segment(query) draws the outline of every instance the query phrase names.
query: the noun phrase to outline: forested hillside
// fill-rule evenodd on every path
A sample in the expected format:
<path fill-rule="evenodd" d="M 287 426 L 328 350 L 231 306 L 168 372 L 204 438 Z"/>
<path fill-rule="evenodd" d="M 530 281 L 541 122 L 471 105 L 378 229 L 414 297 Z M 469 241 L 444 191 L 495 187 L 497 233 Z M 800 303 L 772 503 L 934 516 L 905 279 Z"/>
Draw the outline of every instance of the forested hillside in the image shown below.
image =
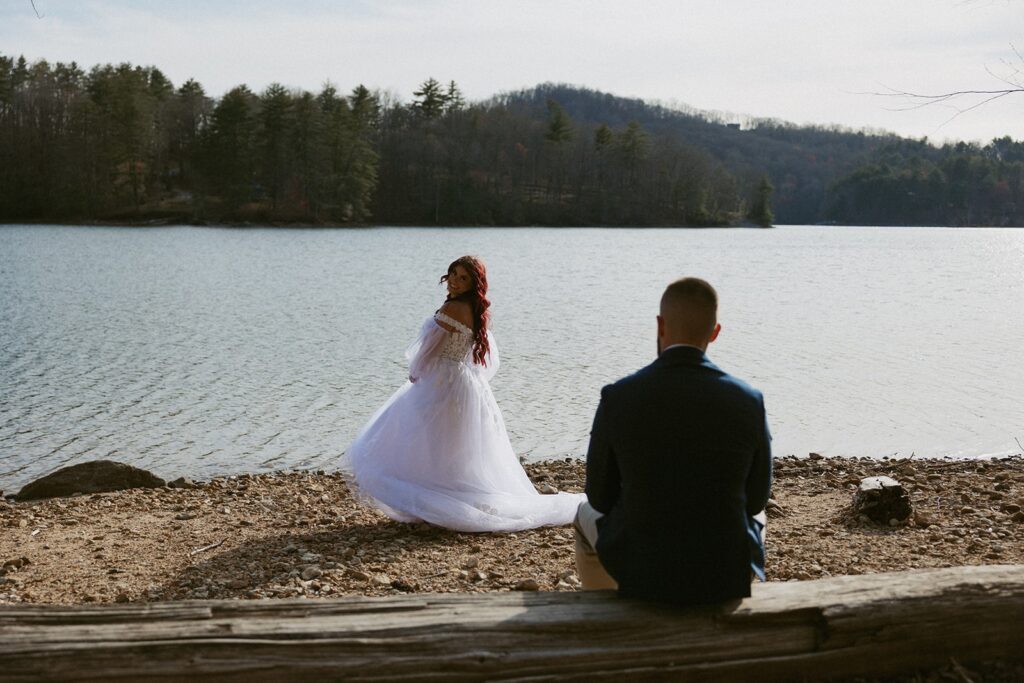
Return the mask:
<path fill-rule="evenodd" d="M 940 148 L 895 136 L 757 120 L 739 125 L 715 116 L 678 110 L 580 88 L 548 84 L 474 103 L 466 102 L 456 83 L 426 80 L 408 104 L 361 86 L 345 94 L 328 85 L 316 94 L 274 84 L 256 94 L 243 84 L 216 98 L 193 79 L 175 87 L 155 66 L 99 65 L 86 71 L 75 64 L 36 62 L 0 55 L 0 221 L 135 221 L 533 225 L 725 225 L 778 223 L 1021 224 L 1023 145 L 1004 138 L 984 147 L 963 144 Z"/>
<path fill-rule="evenodd" d="M 833 182 L 854 170 L 871 152 L 898 137 L 822 127 L 801 127 L 774 120 L 753 120 L 741 128 L 727 119 L 677 111 L 661 106 L 584 89 L 548 84 L 527 91 L 496 97 L 493 102 L 540 118 L 549 99 L 558 102 L 573 120 L 591 126 L 604 124 L 616 128 L 626 127 L 632 122 L 659 139 L 707 153 L 708 169 L 719 168 L 736 179 L 743 188 L 753 187 L 766 174 L 774 186 L 773 204 L 779 223 L 815 223 L 823 220 L 827 189 Z"/>
<path fill-rule="evenodd" d="M 906 140 L 893 141 L 877 150 L 867 161 L 831 187 L 826 216 L 837 223 L 882 225 L 1024 226 L 1024 144 L 1004 136 L 984 146 L 960 143 L 937 148 L 920 141 Z"/>

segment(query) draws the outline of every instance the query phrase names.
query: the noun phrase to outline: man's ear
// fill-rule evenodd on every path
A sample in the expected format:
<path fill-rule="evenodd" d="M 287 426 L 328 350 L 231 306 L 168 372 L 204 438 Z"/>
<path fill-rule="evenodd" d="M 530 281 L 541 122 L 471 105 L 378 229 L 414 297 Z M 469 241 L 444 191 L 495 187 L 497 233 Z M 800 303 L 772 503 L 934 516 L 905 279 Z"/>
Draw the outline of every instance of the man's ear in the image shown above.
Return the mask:
<path fill-rule="evenodd" d="M 721 330 L 721 325 L 718 323 L 716 323 L 714 328 L 708 341 L 708 343 L 714 342 L 718 336 Z"/>
<path fill-rule="evenodd" d="M 663 338 L 665 335 L 665 319 L 660 315 L 656 315 L 657 325 L 657 334 L 659 338 Z"/>

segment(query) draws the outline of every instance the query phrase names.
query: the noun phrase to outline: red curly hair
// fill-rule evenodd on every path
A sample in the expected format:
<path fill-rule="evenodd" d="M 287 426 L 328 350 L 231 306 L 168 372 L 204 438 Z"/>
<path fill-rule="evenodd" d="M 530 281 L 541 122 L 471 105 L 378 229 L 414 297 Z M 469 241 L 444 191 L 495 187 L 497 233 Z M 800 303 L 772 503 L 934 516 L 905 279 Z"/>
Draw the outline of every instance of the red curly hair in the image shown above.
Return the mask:
<path fill-rule="evenodd" d="M 440 278 L 440 283 L 446 282 L 455 272 L 456 266 L 462 266 L 472 278 L 473 283 L 471 288 L 465 293 L 455 297 L 448 297 L 448 301 L 463 301 L 469 304 L 473 315 L 473 337 L 474 341 L 473 352 L 473 359 L 475 363 L 486 366 L 486 358 L 489 352 L 489 344 L 487 334 L 487 330 L 490 318 L 489 308 L 491 304 L 486 296 L 488 287 L 486 269 L 483 263 L 479 258 L 471 256 L 462 256 L 454 261 L 448 266 L 447 273 Z"/>

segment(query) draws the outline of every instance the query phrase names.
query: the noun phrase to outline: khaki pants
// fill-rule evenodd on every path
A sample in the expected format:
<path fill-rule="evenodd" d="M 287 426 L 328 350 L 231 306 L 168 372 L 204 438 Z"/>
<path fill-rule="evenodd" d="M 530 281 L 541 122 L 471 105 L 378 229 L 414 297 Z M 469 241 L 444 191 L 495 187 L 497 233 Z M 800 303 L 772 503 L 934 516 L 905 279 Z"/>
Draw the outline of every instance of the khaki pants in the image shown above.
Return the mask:
<path fill-rule="evenodd" d="M 579 507 L 573 524 L 575 535 L 575 555 L 577 571 L 584 590 L 616 590 L 618 586 L 617 582 L 609 575 L 601 564 L 595 549 L 598 535 L 596 521 L 603 515 L 590 506 L 589 502 L 582 502 Z"/>
<path fill-rule="evenodd" d="M 573 525 L 575 534 L 575 556 L 578 575 L 584 590 L 617 590 L 618 584 L 603 567 L 595 550 L 598 534 L 596 523 L 603 515 L 592 507 L 587 501 L 579 505 Z M 766 515 L 764 510 L 754 516 L 762 524 L 761 535 L 763 545 L 766 529 Z M 752 573 L 751 582 L 758 581 L 757 576 Z"/>

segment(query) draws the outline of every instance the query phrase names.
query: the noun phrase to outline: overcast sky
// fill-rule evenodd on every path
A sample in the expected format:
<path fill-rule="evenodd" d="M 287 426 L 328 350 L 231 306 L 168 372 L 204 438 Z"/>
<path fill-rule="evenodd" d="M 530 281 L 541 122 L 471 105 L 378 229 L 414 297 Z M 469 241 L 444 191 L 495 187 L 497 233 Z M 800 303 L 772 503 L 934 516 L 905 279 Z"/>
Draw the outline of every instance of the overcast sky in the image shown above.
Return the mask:
<path fill-rule="evenodd" d="M 176 85 L 195 77 L 214 97 L 243 82 L 258 92 L 272 81 L 317 92 L 326 80 L 346 91 L 359 83 L 391 91 L 404 100 L 428 77 L 456 81 L 470 100 L 551 81 L 584 86 L 619 95 L 794 122 L 886 129 L 906 136 L 987 141 L 1005 134 L 1024 141 L 1024 94 L 1013 95 L 960 115 L 949 106 L 933 106 L 913 111 L 893 111 L 907 103 L 864 94 L 891 89 L 929 93 L 1007 87 L 998 77 L 1014 77 L 1023 84 L 1024 61 L 1014 51 L 1024 52 L 1024 3 L 1013 0 L 639 0 L 243 0 L 35 0 L 38 19 L 29 0 L 0 0 L 0 53 L 34 60 L 75 61 L 85 67 L 109 61 L 158 66 Z"/>

